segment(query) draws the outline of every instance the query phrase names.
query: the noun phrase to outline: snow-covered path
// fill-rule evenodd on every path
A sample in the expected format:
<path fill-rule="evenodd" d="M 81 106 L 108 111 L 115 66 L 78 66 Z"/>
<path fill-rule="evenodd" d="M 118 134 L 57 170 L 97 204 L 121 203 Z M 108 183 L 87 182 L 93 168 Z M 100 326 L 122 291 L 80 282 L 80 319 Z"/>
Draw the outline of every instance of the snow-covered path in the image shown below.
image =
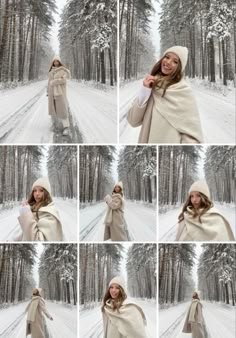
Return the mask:
<path fill-rule="evenodd" d="M 154 208 L 144 204 L 127 201 L 126 200 L 124 214 L 127 227 L 130 238 L 130 240 L 135 241 L 156 241 L 156 213 Z M 103 241 L 104 229 L 104 225 L 103 223 L 106 211 L 106 205 L 102 202 L 91 206 L 87 206 L 87 207 L 80 210 L 80 240 L 85 241 Z"/>
<path fill-rule="evenodd" d="M 46 95 L 47 80 L 28 84 L 14 89 L 4 90 L 0 91 L 0 143 L 18 144 L 63 143 L 117 143 L 117 103 L 116 88 L 108 89 L 104 90 L 95 88 L 90 85 L 83 84 L 73 81 L 68 81 L 68 93 L 70 129 L 70 137 L 62 137 L 60 132 L 53 132 L 51 117 L 48 114 L 48 99 Z"/>
<path fill-rule="evenodd" d="M 200 114 L 202 124 L 204 139 L 204 143 L 221 144 L 225 144 L 230 143 L 235 144 L 236 135 L 235 100 L 233 91 L 226 96 L 205 88 L 191 81 L 191 85 L 196 99 Z M 133 128 L 127 123 L 126 116 L 133 100 L 137 95 L 142 85 L 142 80 L 137 80 L 124 85 L 120 89 L 120 98 L 119 135 L 119 142 L 124 144 L 137 143 L 139 132 L 141 127 Z"/>
<path fill-rule="evenodd" d="M 80 321 L 79 338 L 103 338 L 103 332 L 102 315 L 100 306 L 97 307 L 90 309 L 80 311 Z M 156 324 L 156 303 L 152 301 L 146 301 L 138 299 L 133 299 L 134 302 L 141 306 L 143 310 L 147 320 L 147 324 L 146 328 L 147 338 L 156 338 L 156 331 L 157 333 Z"/>
<path fill-rule="evenodd" d="M 55 198 L 54 200 L 55 204 L 59 211 L 62 222 L 64 236 L 66 241 L 76 241 L 77 237 L 77 204 L 76 200 L 66 200 Z M 19 215 L 19 211 L 20 203 L 19 206 L 15 206 L 11 209 L 3 210 L 0 211 L 0 241 L 4 241 L 8 240 L 9 241 L 13 240 L 20 232 L 20 227 L 17 219 Z"/>
<path fill-rule="evenodd" d="M 174 241 L 176 237 L 178 225 L 177 222 L 178 217 L 181 211 L 181 207 L 177 207 L 170 210 L 165 213 L 159 215 L 158 227 L 159 231 L 159 240 L 162 241 Z M 235 237 L 236 234 L 236 215 L 235 206 L 229 205 L 223 205 L 216 203 L 214 203 L 214 205 L 222 214 L 228 221 L 230 224 Z"/>
<path fill-rule="evenodd" d="M 50 338 L 54 338 L 77 337 L 77 310 L 76 306 L 60 304 L 47 301 L 46 302 L 47 309 L 53 318 L 53 321 L 46 319 L 47 326 L 50 334 Z M 15 338 L 24 338 L 26 330 L 26 315 L 24 312 L 28 302 L 24 302 L 19 304 L 13 305 L 4 309 L 0 309 L 0 337 Z"/>
<path fill-rule="evenodd" d="M 203 307 L 203 314 L 206 324 L 207 331 L 209 335 L 209 338 L 220 338 L 225 337 L 230 338 L 234 338 L 236 334 L 236 311 L 235 307 L 229 305 L 217 303 L 213 303 L 202 301 Z M 191 334 L 182 333 L 182 331 L 184 324 L 186 313 L 190 305 L 190 302 L 180 304 L 164 309 L 159 310 L 159 337 L 164 338 L 184 338 L 191 337 Z"/>

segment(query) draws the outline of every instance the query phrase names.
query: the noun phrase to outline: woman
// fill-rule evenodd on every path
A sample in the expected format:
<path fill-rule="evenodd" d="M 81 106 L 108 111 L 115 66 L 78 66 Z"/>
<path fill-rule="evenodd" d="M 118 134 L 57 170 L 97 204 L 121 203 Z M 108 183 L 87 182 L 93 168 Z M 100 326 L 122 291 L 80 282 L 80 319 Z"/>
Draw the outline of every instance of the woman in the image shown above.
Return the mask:
<path fill-rule="evenodd" d="M 51 115 L 55 123 L 61 121 L 63 126 L 63 135 L 68 135 L 69 131 L 68 108 L 68 104 L 66 90 L 66 82 L 70 77 L 70 71 L 62 64 L 59 56 L 55 56 L 52 61 L 49 71 L 48 90 L 48 103 L 49 115 Z"/>
<path fill-rule="evenodd" d="M 203 179 L 198 181 L 194 182 L 190 188 L 188 198 L 183 207 L 181 214 L 179 215 L 178 230 L 176 240 L 179 241 L 227 241 L 231 241 L 235 240 L 230 225 L 223 215 L 214 207 L 212 202 L 210 199 L 210 192 L 207 184 Z"/>
<path fill-rule="evenodd" d="M 20 209 L 20 215 L 18 218 L 22 231 L 22 234 L 14 240 L 31 241 L 62 241 L 63 237 L 62 232 L 62 227 L 59 214 L 53 203 L 51 196 L 51 190 L 49 181 L 46 177 L 42 177 L 35 181 L 32 187 L 32 191 L 28 200 L 29 201 L 25 201 Z"/>
<path fill-rule="evenodd" d="M 31 335 L 31 338 L 48 338 L 49 334 L 47 329 L 46 322 L 44 315 L 51 320 L 53 320 L 52 316 L 48 313 L 45 307 L 45 302 L 43 298 L 41 296 L 41 291 L 43 290 L 37 288 L 33 290 L 33 294 L 32 298 L 25 311 L 26 313 L 27 311 L 27 321 L 26 336 Z"/>
<path fill-rule="evenodd" d="M 123 186 L 122 182 L 118 182 L 114 187 L 112 194 L 112 196 L 108 195 L 104 199 L 107 205 L 107 211 L 104 222 L 105 226 L 104 241 L 110 239 L 113 241 L 124 241 L 128 240 L 125 230 L 124 219 L 124 207 L 123 190 Z"/>
<path fill-rule="evenodd" d="M 183 73 L 187 63 L 188 51 L 186 47 L 178 46 L 173 46 L 165 51 L 163 56 L 154 66 L 151 72 L 143 81 L 143 87 L 128 113 L 128 122 L 134 127 L 142 126 L 138 143 L 169 143 L 174 144 L 187 143 L 203 143 L 202 132 L 199 115 L 196 103 L 189 85 L 183 78 Z"/>
<path fill-rule="evenodd" d="M 145 331 L 146 319 L 144 314 L 140 306 L 131 301 L 127 299 L 125 284 L 124 280 L 119 276 L 112 278 L 109 284 L 109 287 L 104 296 L 103 301 L 102 310 L 103 316 L 104 338 L 123 338 L 127 337 L 132 338 L 145 338 L 146 336 Z"/>
<path fill-rule="evenodd" d="M 192 302 L 188 310 L 183 330 L 182 332 L 187 333 L 192 333 L 192 337 L 195 338 L 205 338 L 207 337 L 207 333 L 204 319 L 202 313 L 202 305 L 198 296 L 198 292 L 194 292 L 192 298 Z"/>

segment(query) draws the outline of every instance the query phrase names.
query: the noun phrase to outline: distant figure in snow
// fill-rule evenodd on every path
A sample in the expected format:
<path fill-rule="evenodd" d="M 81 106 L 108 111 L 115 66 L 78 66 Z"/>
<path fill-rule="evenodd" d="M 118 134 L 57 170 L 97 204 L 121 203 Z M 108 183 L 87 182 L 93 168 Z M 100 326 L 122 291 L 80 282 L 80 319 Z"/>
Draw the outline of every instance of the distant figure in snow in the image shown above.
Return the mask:
<path fill-rule="evenodd" d="M 104 222 L 105 226 L 104 241 L 111 239 L 113 241 L 127 241 L 127 235 L 125 230 L 124 211 L 123 185 L 122 181 L 115 184 L 115 185 L 111 196 L 107 195 L 104 199 L 107 205 L 107 211 Z"/>
<path fill-rule="evenodd" d="M 26 337 L 31 334 L 31 338 L 49 338 L 49 335 L 44 315 L 51 320 L 53 320 L 52 316 L 47 312 L 45 305 L 45 300 L 42 298 L 41 293 L 42 290 L 40 288 L 36 289 L 33 290 L 33 294 L 31 300 L 26 309 L 25 312 L 27 312 L 27 318 Z"/>
<path fill-rule="evenodd" d="M 210 192 L 207 184 L 203 179 L 198 181 L 194 182 L 190 188 L 188 198 L 183 207 L 178 222 L 178 230 L 176 240 L 179 241 L 234 241 L 235 239 L 230 225 L 223 215 L 214 207 L 212 202 L 210 199 Z"/>
<path fill-rule="evenodd" d="M 128 121 L 132 127 L 142 126 L 140 131 L 138 143 L 147 143 L 164 144 L 162 143 L 176 144 L 203 143 L 202 129 L 197 105 L 190 86 L 183 78 L 185 68 L 187 63 L 188 55 L 188 48 L 181 46 L 172 46 L 166 50 L 160 60 L 154 66 L 150 74 L 143 81 L 143 85 L 138 96 L 134 101 L 131 108 L 128 113 Z"/>
<path fill-rule="evenodd" d="M 146 338 L 145 330 L 146 320 L 145 316 L 141 307 L 132 301 L 127 299 L 125 283 L 122 277 L 117 276 L 110 281 L 108 289 L 105 294 L 103 300 L 102 309 L 103 316 L 104 338 L 122 338 L 126 337 L 135 338 Z"/>
<path fill-rule="evenodd" d="M 22 231 L 22 233 L 14 240 L 29 241 L 62 241 L 63 237 L 62 232 L 62 227 L 59 214 L 52 200 L 51 195 L 51 189 L 49 181 L 46 177 L 42 177 L 35 181 L 32 187 L 32 191 L 29 197 L 28 201 L 23 202 L 22 206 L 20 209 L 20 215 L 18 218 Z"/>
<path fill-rule="evenodd" d="M 66 89 L 66 82 L 70 77 L 70 71 L 63 65 L 59 56 L 55 56 L 52 61 L 49 71 L 48 90 L 48 105 L 49 115 L 51 115 L 55 124 L 61 122 L 63 126 L 63 130 L 62 135 L 68 135 L 69 133 L 68 107 L 68 103 Z"/>
<path fill-rule="evenodd" d="M 187 333 L 192 333 L 192 338 L 207 338 L 208 336 L 205 323 L 202 312 L 202 305 L 201 303 L 197 292 L 194 292 L 192 298 L 192 302 L 188 310 L 186 318 L 182 332 Z"/>

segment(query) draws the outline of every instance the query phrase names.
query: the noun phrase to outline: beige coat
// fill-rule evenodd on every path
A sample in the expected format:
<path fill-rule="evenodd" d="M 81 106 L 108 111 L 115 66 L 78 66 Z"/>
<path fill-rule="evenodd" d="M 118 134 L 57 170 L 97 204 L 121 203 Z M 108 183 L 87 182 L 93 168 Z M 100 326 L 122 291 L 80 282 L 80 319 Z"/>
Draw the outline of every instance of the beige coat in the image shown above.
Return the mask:
<path fill-rule="evenodd" d="M 51 316 L 47 311 L 45 306 L 45 302 L 43 298 L 39 296 L 33 296 L 31 300 L 26 309 L 27 315 L 27 319 L 26 336 L 31 335 L 32 338 L 45 338 L 49 337 L 49 336 L 44 315 L 51 320 Z"/>
<path fill-rule="evenodd" d="M 188 206 L 188 212 L 184 212 L 184 220 L 179 223 L 178 231 L 176 240 L 179 241 L 235 241 L 234 236 L 229 223 L 219 211 L 214 207 L 210 208 L 206 213 L 201 216 L 201 224 L 199 221 L 198 217 L 194 218 L 192 217 L 192 213 L 190 208 Z"/>
<path fill-rule="evenodd" d="M 104 338 L 146 338 L 145 327 L 146 323 L 146 319 L 141 307 L 133 302 L 126 299 L 120 307 L 119 311 L 112 311 L 112 305 L 108 300 L 105 307 L 105 312 L 103 312 L 103 320 L 104 334 Z"/>
<path fill-rule="evenodd" d="M 50 204 L 46 206 L 39 209 L 38 214 L 38 221 L 36 217 L 36 213 L 32 213 L 31 211 L 24 213 L 18 217 L 19 222 L 22 230 L 22 235 L 20 240 L 25 241 L 62 241 L 63 237 L 62 232 L 62 227 L 59 214 L 52 201 Z"/>
<path fill-rule="evenodd" d="M 186 318 L 182 332 L 187 333 L 192 333 L 192 337 L 195 338 L 205 338 L 207 337 L 207 333 L 205 325 L 205 322 L 202 313 L 202 306 L 201 302 L 197 299 L 193 299 L 191 304 L 188 310 Z"/>
<path fill-rule="evenodd" d="M 119 193 L 113 193 L 110 201 L 107 201 L 108 208 L 106 216 L 104 222 L 105 225 L 104 240 L 112 239 L 110 240 L 114 241 L 124 241 L 128 240 L 127 237 L 125 230 L 124 219 L 124 201 L 122 197 Z"/>
<path fill-rule="evenodd" d="M 63 66 L 59 66 L 61 67 L 53 67 L 49 73 L 48 88 L 48 107 L 49 115 L 55 116 L 59 118 L 64 119 L 68 116 L 68 105 L 66 89 L 66 82 L 70 77 L 70 71 Z"/>
<path fill-rule="evenodd" d="M 148 101 L 143 105 L 139 107 L 138 98 L 135 99 L 131 108 L 128 113 L 128 122 L 134 127 L 142 126 L 138 142 L 141 143 L 156 143 L 160 144 L 165 143 L 176 144 L 203 143 L 203 138 L 198 109 L 190 87 L 183 78 L 180 82 L 169 87 L 166 91 L 164 97 L 162 97 L 163 89 L 158 88 L 154 88 Z"/>

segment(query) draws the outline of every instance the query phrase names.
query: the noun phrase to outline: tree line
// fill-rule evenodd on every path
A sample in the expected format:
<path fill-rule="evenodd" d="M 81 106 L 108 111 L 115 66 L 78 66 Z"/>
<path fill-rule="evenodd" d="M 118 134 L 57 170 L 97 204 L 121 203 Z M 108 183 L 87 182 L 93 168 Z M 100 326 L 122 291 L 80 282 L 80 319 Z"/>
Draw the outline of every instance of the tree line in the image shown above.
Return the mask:
<path fill-rule="evenodd" d="M 117 55 L 116 51 L 117 47 L 117 0 L 101 0 L 97 1 L 87 0 L 69 0 L 64 8 L 62 13 L 59 32 L 60 50 L 62 58 L 66 60 L 71 69 L 73 78 L 80 80 L 93 81 L 104 84 L 108 82 L 112 86 L 117 82 L 117 64 L 116 59 Z"/>
<path fill-rule="evenodd" d="M 73 303 L 75 306 L 77 303 L 77 268 L 78 264 L 77 259 L 77 244 L 71 244 L 67 243 L 65 244 L 44 244 L 44 250 L 40 258 L 39 271 L 39 285 L 43 290 L 44 298 L 50 300 L 61 301 L 69 304 Z"/>
<path fill-rule="evenodd" d="M 49 65 L 53 52 L 48 42 L 50 30 L 53 24 L 53 14 L 56 9 L 56 0 L 45 0 L 41 1 L 33 0 L 1 0 L 0 5 L 0 82 L 16 82 L 18 81 L 38 79 L 41 73 L 46 74 L 45 63 Z"/>
<path fill-rule="evenodd" d="M 202 292 L 201 298 L 211 301 L 223 302 L 227 304 L 231 304 L 235 307 L 236 299 L 236 244 L 224 244 L 220 243 L 218 244 L 203 244 L 202 246 L 203 250 L 200 257 L 198 267 L 198 274 L 199 288 Z"/>

